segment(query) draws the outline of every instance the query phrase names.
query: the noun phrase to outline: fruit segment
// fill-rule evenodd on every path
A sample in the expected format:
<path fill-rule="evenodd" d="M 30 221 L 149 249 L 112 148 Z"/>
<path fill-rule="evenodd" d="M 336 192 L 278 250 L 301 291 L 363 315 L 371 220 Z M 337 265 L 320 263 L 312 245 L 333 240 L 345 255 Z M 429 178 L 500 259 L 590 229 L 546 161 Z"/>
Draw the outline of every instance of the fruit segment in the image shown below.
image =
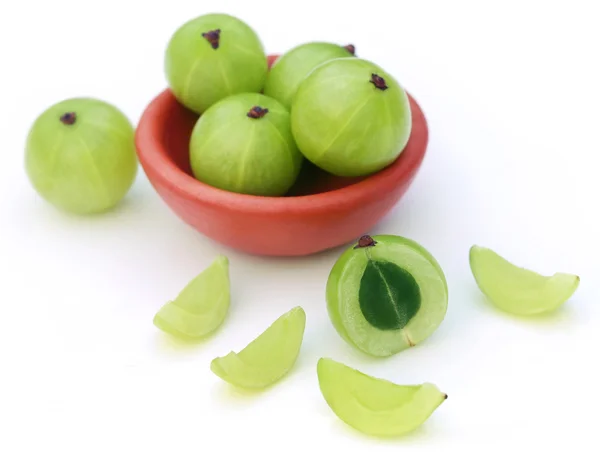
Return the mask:
<path fill-rule="evenodd" d="M 230 299 L 229 260 L 224 256 L 218 256 L 208 267 L 192 280 L 185 287 L 174 300 L 167 303 L 156 314 L 153 321 L 154 325 L 163 331 L 182 339 L 191 340 L 202 339 L 216 330 L 224 321 L 229 309 Z"/>
<path fill-rule="evenodd" d="M 479 288 L 492 304 L 506 312 L 518 315 L 533 315 L 553 311 L 562 305 L 572 296 L 579 286 L 580 279 L 577 275 L 565 273 L 556 273 L 551 276 L 544 276 L 536 272 L 516 266 L 489 248 L 475 245 L 471 247 L 469 257 L 471 270 Z"/>
<path fill-rule="evenodd" d="M 302 344 L 306 320 L 305 311 L 300 307 L 295 307 L 275 320 L 267 329 L 238 353 L 232 352 L 222 357 L 215 358 L 211 363 L 210 367 L 214 374 L 229 383 L 242 388 L 253 389 L 263 389 L 284 377 L 291 369 L 295 363 Z"/>
<path fill-rule="evenodd" d="M 387 380 L 373 377 L 329 358 L 321 358 L 316 365 L 320 389 L 325 400 L 334 413 L 344 422 L 358 431 L 373 436 L 387 437 L 403 435 L 416 429 L 425 422 L 447 397 L 436 385 L 429 383 L 417 385 L 399 385 Z"/>
<path fill-rule="evenodd" d="M 367 354 L 378 357 L 390 356 L 423 341 L 433 333 L 445 318 L 448 300 L 448 289 L 444 273 L 434 257 L 420 245 L 407 238 L 391 235 L 365 236 L 345 251 L 336 262 L 329 275 L 326 291 L 328 313 L 335 329 L 344 340 Z"/>

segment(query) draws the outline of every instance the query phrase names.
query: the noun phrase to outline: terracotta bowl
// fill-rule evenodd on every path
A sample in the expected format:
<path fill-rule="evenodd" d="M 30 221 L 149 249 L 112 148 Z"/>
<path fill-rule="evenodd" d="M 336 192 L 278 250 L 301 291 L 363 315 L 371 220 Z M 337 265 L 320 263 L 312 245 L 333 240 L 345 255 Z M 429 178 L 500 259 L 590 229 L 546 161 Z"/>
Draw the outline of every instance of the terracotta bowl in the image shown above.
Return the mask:
<path fill-rule="evenodd" d="M 222 244 L 250 254 L 270 256 L 301 256 L 315 253 L 355 241 L 374 227 L 392 208 L 408 189 L 422 163 L 428 143 L 428 127 L 422 111 L 414 99 L 410 97 L 413 120 L 413 127 L 408 144 L 398 159 L 388 167 L 370 176 L 359 178 L 343 178 L 332 176 L 307 162 L 295 186 L 285 197 L 263 197 L 227 192 L 200 182 L 192 176 L 188 156 L 188 143 L 198 115 L 190 111 L 177 102 L 170 90 L 166 89 L 151 102 L 142 115 L 136 133 L 136 145 L 140 163 L 152 186 L 175 214 L 202 234 Z M 270 66 L 278 56 L 269 56 Z"/>

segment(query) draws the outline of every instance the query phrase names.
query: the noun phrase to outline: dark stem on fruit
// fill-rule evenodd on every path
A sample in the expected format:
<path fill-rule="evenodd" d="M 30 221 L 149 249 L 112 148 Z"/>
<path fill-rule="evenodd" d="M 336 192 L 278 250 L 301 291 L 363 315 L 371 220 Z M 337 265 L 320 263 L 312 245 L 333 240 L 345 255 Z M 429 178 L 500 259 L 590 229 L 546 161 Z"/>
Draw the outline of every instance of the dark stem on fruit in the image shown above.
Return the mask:
<path fill-rule="evenodd" d="M 446 394 L 444 394 L 444 398 L 445 400 L 448 399 L 448 395 Z"/>
<path fill-rule="evenodd" d="M 221 31 L 220 29 L 216 29 L 206 32 L 202 33 L 202 37 L 203 37 L 210 43 L 212 48 L 214 49 L 218 49 L 219 48 L 220 40 L 220 35 Z"/>
<path fill-rule="evenodd" d="M 76 121 L 76 113 L 74 112 L 67 112 L 60 117 L 60 120 L 63 124 L 68 125 L 73 125 Z"/>
<path fill-rule="evenodd" d="M 257 119 L 264 117 L 269 111 L 268 108 L 263 108 L 259 106 L 253 106 L 246 115 L 250 118 Z"/>
<path fill-rule="evenodd" d="M 354 249 L 362 248 L 371 247 L 375 246 L 377 243 L 371 236 L 367 235 L 362 235 L 358 241 L 357 245 L 354 246 Z"/>
<path fill-rule="evenodd" d="M 385 79 L 378 75 L 374 73 L 372 73 L 370 83 L 372 83 L 376 88 L 381 90 L 383 91 L 387 89 L 388 87 L 386 84 Z"/>
<path fill-rule="evenodd" d="M 355 55 L 355 46 L 352 44 L 348 44 L 343 48 L 345 49 L 353 55 Z"/>

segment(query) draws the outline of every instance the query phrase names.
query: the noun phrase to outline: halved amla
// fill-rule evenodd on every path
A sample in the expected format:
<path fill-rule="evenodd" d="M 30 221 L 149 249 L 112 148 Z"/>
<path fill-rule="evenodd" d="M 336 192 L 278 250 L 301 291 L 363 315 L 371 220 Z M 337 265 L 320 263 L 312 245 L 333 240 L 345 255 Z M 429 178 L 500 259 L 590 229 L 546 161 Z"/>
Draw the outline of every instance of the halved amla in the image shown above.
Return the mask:
<path fill-rule="evenodd" d="M 212 372 L 227 382 L 241 388 L 252 389 L 263 389 L 273 384 L 284 377 L 295 364 L 301 348 L 305 328 L 306 318 L 304 310 L 298 306 L 285 313 L 276 320 L 261 334 L 238 353 L 232 352 L 222 357 L 215 358 L 210 365 Z"/>
<path fill-rule="evenodd" d="M 326 291 L 328 313 L 335 328 L 342 338 L 365 353 L 378 357 L 390 356 L 421 342 L 430 336 L 445 318 L 448 300 L 448 289 L 445 276 L 439 264 L 427 250 L 413 240 L 393 235 L 382 235 L 372 236 L 364 235 L 355 246 L 347 249 L 336 262 L 329 275 Z"/>
<path fill-rule="evenodd" d="M 563 304 L 572 296 L 579 286 L 580 279 L 577 275 L 565 273 L 556 273 L 551 276 L 544 276 L 535 272 L 515 265 L 488 248 L 475 245 L 471 247 L 469 257 L 470 267 L 479 288 L 492 304 L 506 312 L 522 316 L 539 314 L 555 310 Z"/>
<path fill-rule="evenodd" d="M 430 382 L 417 385 L 399 385 L 387 380 L 373 377 L 329 358 L 321 358 L 316 365 L 320 389 L 325 400 L 334 413 L 344 422 L 358 431 L 372 436 L 385 437 L 401 436 L 420 427 L 447 398 L 446 394 L 440 391 L 438 387 Z"/>
<path fill-rule="evenodd" d="M 202 339 L 216 330 L 224 321 L 230 306 L 230 294 L 229 261 L 225 256 L 218 256 L 209 266 L 187 284 L 177 297 L 163 306 L 156 314 L 153 321 L 154 325 L 163 331 L 182 339 L 191 340 Z"/>

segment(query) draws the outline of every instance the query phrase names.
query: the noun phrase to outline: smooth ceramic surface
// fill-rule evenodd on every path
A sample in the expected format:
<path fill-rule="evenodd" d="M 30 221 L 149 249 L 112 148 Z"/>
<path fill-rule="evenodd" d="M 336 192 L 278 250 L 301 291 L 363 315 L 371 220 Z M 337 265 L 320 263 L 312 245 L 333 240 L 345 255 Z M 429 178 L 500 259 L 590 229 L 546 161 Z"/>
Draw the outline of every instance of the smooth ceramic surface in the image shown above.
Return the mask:
<path fill-rule="evenodd" d="M 339 178 L 326 173 L 307 162 L 294 188 L 285 197 L 261 197 L 227 192 L 202 183 L 192 176 L 188 156 L 190 134 L 199 116 L 179 104 L 170 90 L 166 89 L 151 102 L 141 117 L 136 133 L 136 144 L 139 159 L 143 169 L 155 190 L 177 216 L 203 234 L 222 244 L 250 254 L 270 256 L 301 256 L 315 253 L 352 242 L 371 229 L 393 208 L 409 187 L 419 169 L 426 152 L 428 141 L 428 127 L 423 113 L 416 101 L 410 96 L 413 124 L 410 140 L 399 158 L 388 167 L 370 176 L 358 178 Z M 278 56 L 268 56 L 270 66 Z"/>

